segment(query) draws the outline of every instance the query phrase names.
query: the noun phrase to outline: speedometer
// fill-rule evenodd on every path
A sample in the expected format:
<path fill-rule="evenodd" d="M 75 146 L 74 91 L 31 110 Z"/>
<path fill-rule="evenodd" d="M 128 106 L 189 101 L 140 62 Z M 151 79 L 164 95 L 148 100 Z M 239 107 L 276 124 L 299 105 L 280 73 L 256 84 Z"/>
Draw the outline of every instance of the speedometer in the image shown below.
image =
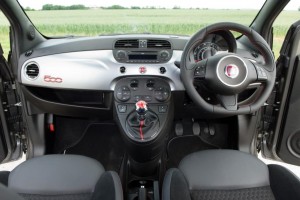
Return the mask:
<path fill-rule="evenodd" d="M 195 62 L 198 62 L 202 60 L 212 56 L 216 54 L 220 49 L 219 46 L 214 43 L 210 42 L 206 42 L 201 44 L 194 49 L 194 56 Z"/>

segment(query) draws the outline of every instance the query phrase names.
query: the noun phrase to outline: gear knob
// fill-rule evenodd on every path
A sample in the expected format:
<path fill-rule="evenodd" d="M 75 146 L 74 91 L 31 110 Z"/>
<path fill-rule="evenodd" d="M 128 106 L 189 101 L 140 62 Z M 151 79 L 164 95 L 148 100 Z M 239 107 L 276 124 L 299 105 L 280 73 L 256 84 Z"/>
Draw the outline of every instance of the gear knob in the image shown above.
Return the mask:
<path fill-rule="evenodd" d="M 147 106 L 147 102 L 146 102 L 142 100 L 139 101 L 135 104 L 136 108 L 136 110 L 138 117 L 139 120 L 144 120 L 148 110 Z"/>

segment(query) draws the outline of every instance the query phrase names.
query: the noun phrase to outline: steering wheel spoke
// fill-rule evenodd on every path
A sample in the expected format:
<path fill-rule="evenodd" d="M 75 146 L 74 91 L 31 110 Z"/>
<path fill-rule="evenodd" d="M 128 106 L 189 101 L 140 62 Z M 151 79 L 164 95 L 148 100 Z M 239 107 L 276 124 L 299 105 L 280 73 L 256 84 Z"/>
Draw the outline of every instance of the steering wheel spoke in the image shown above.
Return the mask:
<path fill-rule="evenodd" d="M 194 67 L 194 78 L 203 79 L 205 78 L 206 72 L 206 60 L 202 60 L 202 61 L 196 63 Z"/>
<path fill-rule="evenodd" d="M 235 111 L 237 110 L 238 100 L 238 95 L 236 94 L 234 95 L 216 95 L 221 104 L 226 110 L 231 111 Z"/>
<path fill-rule="evenodd" d="M 266 82 L 268 79 L 268 74 L 267 76 L 268 72 L 264 69 L 265 68 L 257 64 L 254 64 L 256 71 L 257 76 L 257 80 L 255 81 L 260 82 Z"/>

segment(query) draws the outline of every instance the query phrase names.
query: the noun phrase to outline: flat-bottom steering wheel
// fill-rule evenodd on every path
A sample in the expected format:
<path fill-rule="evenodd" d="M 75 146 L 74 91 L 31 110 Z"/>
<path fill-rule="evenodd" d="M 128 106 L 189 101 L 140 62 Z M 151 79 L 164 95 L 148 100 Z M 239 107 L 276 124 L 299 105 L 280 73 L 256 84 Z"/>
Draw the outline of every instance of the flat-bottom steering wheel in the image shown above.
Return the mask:
<path fill-rule="evenodd" d="M 250 28 L 236 23 L 217 23 L 206 27 L 197 32 L 189 41 L 186 45 L 183 52 L 181 60 L 181 78 L 187 92 L 190 97 L 197 106 L 201 109 L 216 115 L 228 115 L 247 114 L 258 110 L 265 102 L 271 93 L 275 82 L 275 78 L 276 74 L 274 58 L 273 54 L 267 43 L 257 32 Z M 247 36 L 249 40 L 259 51 L 264 59 L 264 62 L 260 63 L 245 58 L 235 53 L 221 53 L 195 63 L 190 57 L 196 45 L 201 43 L 208 34 L 215 32 L 220 30 L 235 31 Z M 216 105 L 207 102 L 197 91 L 194 86 L 194 79 L 201 79 L 209 90 L 214 93 L 220 102 L 220 104 Z M 253 94 L 257 96 L 250 98 L 253 99 L 246 104 L 239 105 L 238 101 L 238 94 L 246 90 L 250 83 L 261 83 L 260 92 Z"/>

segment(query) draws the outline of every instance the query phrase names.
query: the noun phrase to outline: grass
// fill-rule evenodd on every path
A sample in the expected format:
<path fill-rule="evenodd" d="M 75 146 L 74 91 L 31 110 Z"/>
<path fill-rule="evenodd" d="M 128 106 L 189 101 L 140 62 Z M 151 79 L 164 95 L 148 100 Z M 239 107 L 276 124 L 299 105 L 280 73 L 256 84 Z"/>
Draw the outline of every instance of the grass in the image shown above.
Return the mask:
<path fill-rule="evenodd" d="M 123 10 L 76 10 L 70 11 L 44 11 L 28 12 L 29 17 L 36 17 L 35 23 L 40 24 L 63 24 L 68 23 L 68 24 L 76 22 L 76 24 L 137 24 L 144 23 L 163 24 L 167 23 L 174 24 L 183 24 L 187 23 L 192 24 L 201 22 L 202 25 L 204 20 L 206 24 L 214 23 L 212 22 L 220 21 L 220 16 L 222 16 L 222 20 L 227 21 L 234 18 L 238 22 L 242 23 L 244 21 L 249 23 L 252 19 L 247 16 L 251 16 L 255 15 L 255 12 L 247 10 L 246 11 L 238 10 L 231 12 L 231 10 L 190 10 L 186 9 L 176 10 L 166 10 L 160 9 L 150 10 L 136 10 L 127 9 Z M 49 19 L 49 15 L 54 16 Z"/>
<path fill-rule="evenodd" d="M 216 22 L 225 21 L 230 21 L 240 23 L 245 25 L 249 25 L 257 12 L 253 10 L 191 10 L 187 9 L 173 10 L 154 9 L 144 10 L 123 10 L 77 10 L 55 11 L 30 11 L 26 13 L 32 20 L 40 32 L 47 36 L 76 35 L 81 35 L 94 36 L 103 34 L 120 33 L 151 33 L 168 34 L 191 35 L 203 27 Z M 300 18 L 300 12 L 296 11 L 284 11 L 274 25 L 274 51 L 277 56 L 285 34 L 291 24 L 295 21 Z M 0 40 L 6 54 L 9 48 L 8 33 L 8 22 L 3 20 L 3 16 L 0 16 Z"/>

